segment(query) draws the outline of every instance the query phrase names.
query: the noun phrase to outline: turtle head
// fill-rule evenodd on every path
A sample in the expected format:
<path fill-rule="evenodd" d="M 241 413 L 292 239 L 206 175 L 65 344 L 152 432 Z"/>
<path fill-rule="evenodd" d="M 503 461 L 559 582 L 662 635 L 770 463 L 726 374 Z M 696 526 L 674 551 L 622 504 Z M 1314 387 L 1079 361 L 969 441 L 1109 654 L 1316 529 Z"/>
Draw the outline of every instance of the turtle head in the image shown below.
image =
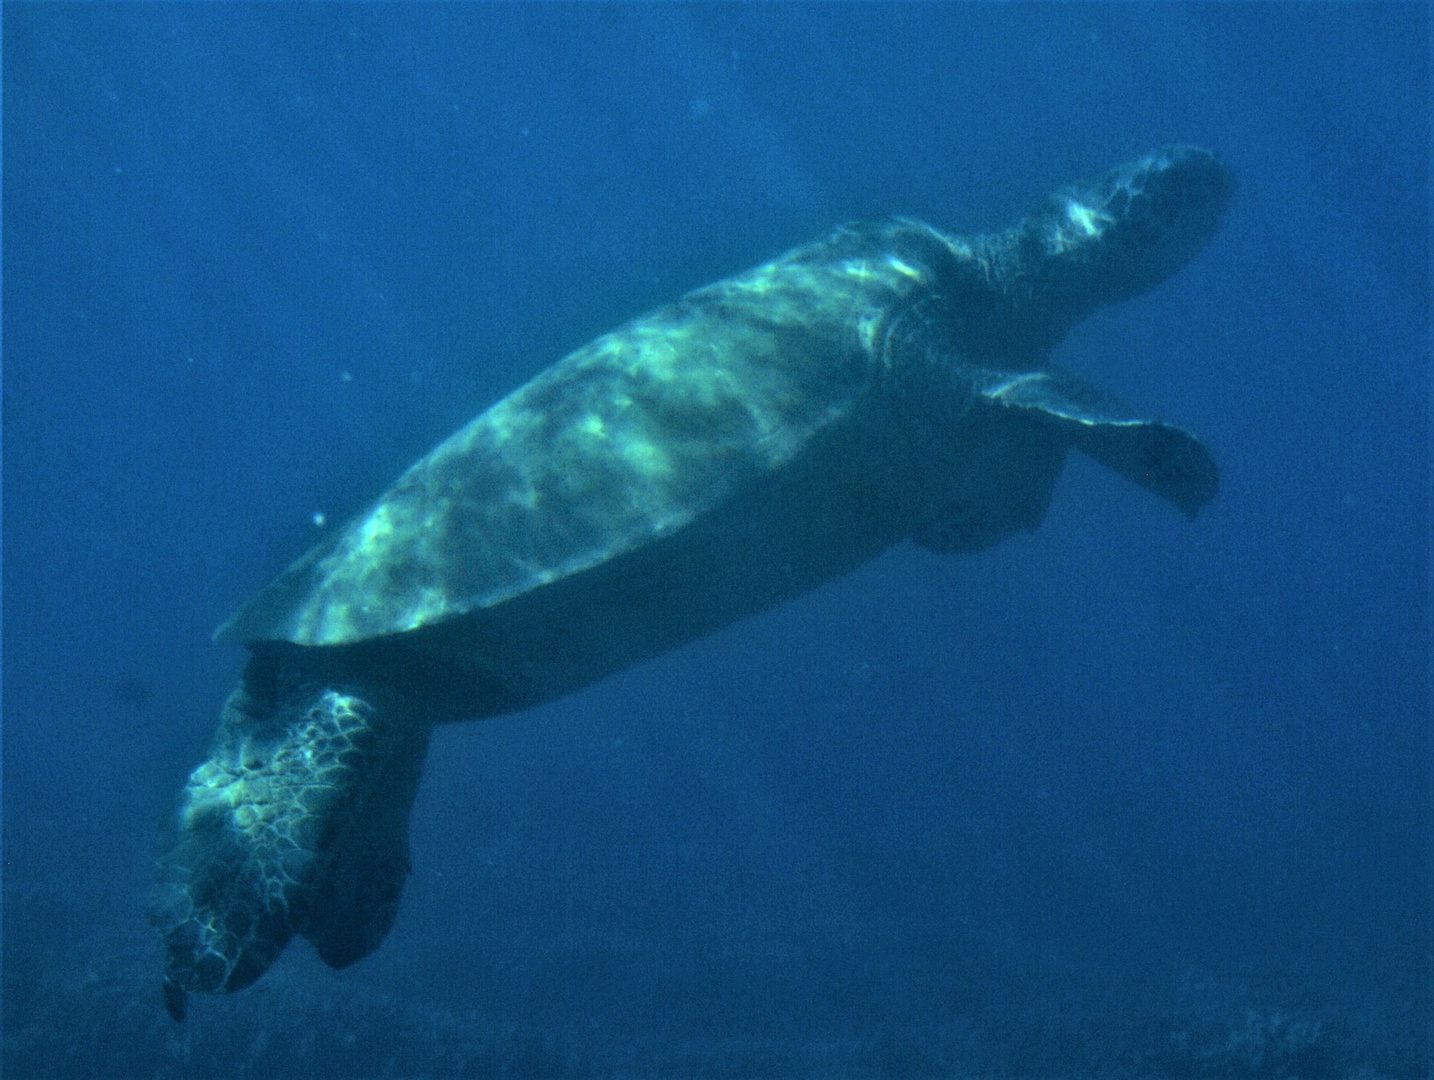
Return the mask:
<path fill-rule="evenodd" d="M 1091 304 L 1104 304 L 1132 297 L 1171 276 L 1195 255 L 1217 231 L 1234 190 L 1232 175 L 1209 150 L 1181 145 L 1164 149 L 1109 171 L 1089 183 L 1074 185 L 1053 195 L 1045 209 L 1026 222 L 1026 242 L 1040 247 L 1037 265 L 1043 266 L 1052 286 L 1086 294 Z"/>
<path fill-rule="evenodd" d="M 951 243 L 957 269 L 950 286 L 959 338 L 970 353 L 985 360 L 1005 359 L 1020 364 L 1039 361 L 1076 324 L 1098 307 L 1135 296 L 1174 274 L 1202 248 L 1218 229 L 1235 187 L 1232 175 L 1213 153 L 1197 147 L 1168 147 L 1056 192 L 1018 226 L 1001 233 Z"/>

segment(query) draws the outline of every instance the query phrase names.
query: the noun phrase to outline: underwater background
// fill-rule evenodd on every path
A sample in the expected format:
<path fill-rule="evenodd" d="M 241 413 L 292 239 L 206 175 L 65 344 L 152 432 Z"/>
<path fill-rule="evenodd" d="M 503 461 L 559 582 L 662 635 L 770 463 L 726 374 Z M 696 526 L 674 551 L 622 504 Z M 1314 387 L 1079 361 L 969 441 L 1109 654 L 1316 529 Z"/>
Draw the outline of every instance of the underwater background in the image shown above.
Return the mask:
<path fill-rule="evenodd" d="M 4 1072 L 11 1077 L 1426 1077 L 1431 1055 L 1430 8 L 1426 5 L 8 5 L 3 6 L 4 330 Z M 195 997 L 181 1026 L 161 1007 L 159 942 L 144 918 L 160 819 L 207 746 L 243 655 L 208 638 L 239 603 L 449 432 L 571 349 L 659 302 L 767 259 L 846 220 L 902 212 L 961 233 L 1005 228 L 1057 186 L 1174 141 L 1214 147 L 1239 178 L 1226 226 L 1192 264 L 1146 296 L 1096 314 L 1056 350 L 1053 360 L 1200 435 L 1221 463 L 1222 493 L 1195 521 L 1075 454 L 1042 527 L 974 557 L 938 556 L 905 544 L 837 582 L 547 707 L 437 731 L 412 821 L 413 869 L 393 933 L 372 957 L 336 973 L 297 941 L 255 987 L 225 998 Z"/>

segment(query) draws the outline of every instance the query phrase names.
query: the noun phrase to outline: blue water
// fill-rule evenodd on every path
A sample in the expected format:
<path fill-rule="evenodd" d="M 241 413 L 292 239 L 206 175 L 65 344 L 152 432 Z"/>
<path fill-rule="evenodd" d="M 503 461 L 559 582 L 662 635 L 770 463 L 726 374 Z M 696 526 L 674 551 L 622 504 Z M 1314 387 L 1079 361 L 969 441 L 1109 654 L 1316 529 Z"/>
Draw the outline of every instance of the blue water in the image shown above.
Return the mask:
<path fill-rule="evenodd" d="M 4 1061 L 9 1077 L 916 1076 L 1424 1077 L 1430 1060 L 1430 13 L 1423 5 L 822 6 L 6 5 L 4 9 Z M 975 557 L 940 557 L 906 544 L 817 592 L 540 710 L 438 731 L 411 824 L 414 867 L 394 931 L 373 957 L 333 973 L 299 942 L 249 991 L 194 1001 L 180 1026 L 160 1006 L 160 949 L 143 917 L 159 819 L 206 745 L 243 656 L 208 643 L 212 628 L 331 524 L 357 510 L 434 442 L 568 350 L 656 303 L 764 260 L 845 220 L 901 212 L 962 232 L 1004 228 L 1055 186 L 1171 141 L 1215 147 L 1240 182 L 1223 232 L 1175 279 L 1076 328 L 1054 359 L 1206 439 L 1222 467 L 1222 494 L 1193 524 L 1148 494 L 1073 456 L 1043 527 Z"/>

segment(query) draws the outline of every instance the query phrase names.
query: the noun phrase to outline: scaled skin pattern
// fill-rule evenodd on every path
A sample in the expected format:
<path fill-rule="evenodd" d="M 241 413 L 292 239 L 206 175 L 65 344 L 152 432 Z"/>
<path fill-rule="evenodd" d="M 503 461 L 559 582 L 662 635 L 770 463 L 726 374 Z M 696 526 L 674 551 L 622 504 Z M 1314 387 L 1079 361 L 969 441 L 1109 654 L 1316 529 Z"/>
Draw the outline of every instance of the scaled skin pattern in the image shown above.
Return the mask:
<path fill-rule="evenodd" d="M 1138 416 L 1111 394 L 1047 364 L 1048 351 L 1092 309 L 1143 292 L 1186 264 L 1217 229 L 1234 187 L 1227 171 L 1208 151 L 1174 146 L 1057 193 L 1022 223 L 1002 233 L 963 239 L 903 217 L 847 226 L 751 271 L 693 292 L 582 347 L 477 417 L 408 470 L 388 493 L 245 604 L 215 635 L 253 654 L 224 711 L 210 758 L 190 775 L 168 830 L 152 915 L 166 943 L 165 1003 L 182 1017 L 186 991 L 234 991 L 257 979 L 296 932 L 337 967 L 367 955 L 388 932 L 408 868 L 406 825 L 432 724 L 495 715 L 546 701 L 818 585 L 907 538 L 936 551 L 976 551 L 1042 520 L 1067 451 L 1073 446 L 1193 515 L 1217 493 L 1217 470 L 1206 448 L 1182 429 Z"/>

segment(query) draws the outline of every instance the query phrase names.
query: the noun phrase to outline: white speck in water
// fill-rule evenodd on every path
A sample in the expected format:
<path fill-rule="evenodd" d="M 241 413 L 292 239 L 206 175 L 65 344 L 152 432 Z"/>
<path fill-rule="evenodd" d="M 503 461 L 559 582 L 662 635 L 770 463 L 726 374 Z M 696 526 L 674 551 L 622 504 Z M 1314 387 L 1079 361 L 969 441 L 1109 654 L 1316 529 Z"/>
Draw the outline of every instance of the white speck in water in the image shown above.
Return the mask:
<path fill-rule="evenodd" d="M 321 529 L 326 523 L 326 515 L 321 511 L 315 511 L 312 515 L 311 519 L 314 526 Z"/>

